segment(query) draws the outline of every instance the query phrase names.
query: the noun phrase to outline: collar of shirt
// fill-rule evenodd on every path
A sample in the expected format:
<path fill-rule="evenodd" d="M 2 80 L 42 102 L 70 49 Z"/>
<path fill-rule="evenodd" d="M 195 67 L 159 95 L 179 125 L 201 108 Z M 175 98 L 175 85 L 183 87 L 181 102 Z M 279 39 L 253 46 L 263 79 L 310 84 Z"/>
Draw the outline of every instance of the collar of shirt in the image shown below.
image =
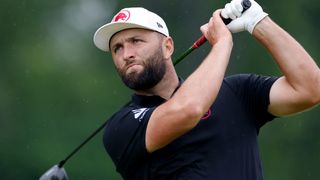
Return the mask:
<path fill-rule="evenodd" d="M 166 100 L 159 96 L 153 95 L 155 96 L 147 96 L 135 94 L 133 94 L 132 97 L 132 102 L 137 105 L 145 107 L 152 107 L 157 106 L 161 104 L 166 101 Z M 179 84 L 178 86 L 174 91 L 172 95 L 173 96 L 175 92 L 179 89 L 184 80 L 183 79 L 179 77 Z"/>

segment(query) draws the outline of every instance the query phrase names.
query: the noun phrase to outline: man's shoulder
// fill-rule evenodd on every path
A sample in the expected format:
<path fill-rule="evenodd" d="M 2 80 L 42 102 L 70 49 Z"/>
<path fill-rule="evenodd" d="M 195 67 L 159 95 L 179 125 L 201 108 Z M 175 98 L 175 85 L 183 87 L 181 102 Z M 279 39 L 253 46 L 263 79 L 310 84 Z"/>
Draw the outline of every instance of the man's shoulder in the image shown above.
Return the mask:
<path fill-rule="evenodd" d="M 127 103 L 112 115 L 108 120 L 107 124 L 120 124 L 118 123 L 124 124 L 122 123 L 129 124 L 137 124 L 141 123 L 143 119 L 145 119 L 146 114 L 148 114 L 149 110 L 154 108 L 147 107 L 141 106 L 131 101 Z M 128 121 L 128 120 L 132 120 L 133 121 Z"/>
<path fill-rule="evenodd" d="M 252 73 L 241 73 L 243 74 L 238 74 L 230 75 L 225 77 L 223 82 L 229 85 L 248 85 L 252 84 L 269 82 L 269 83 L 273 84 L 278 78 L 277 76 L 269 76 Z"/>
<path fill-rule="evenodd" d="M 228 80 L 239 79 L 245 79 L 256 76 L 260 76 L 256 74 L 244 73 L 238 73 L 240 74 L 235 74 L 229 75 L 224 78 L 224 80 Z"/>

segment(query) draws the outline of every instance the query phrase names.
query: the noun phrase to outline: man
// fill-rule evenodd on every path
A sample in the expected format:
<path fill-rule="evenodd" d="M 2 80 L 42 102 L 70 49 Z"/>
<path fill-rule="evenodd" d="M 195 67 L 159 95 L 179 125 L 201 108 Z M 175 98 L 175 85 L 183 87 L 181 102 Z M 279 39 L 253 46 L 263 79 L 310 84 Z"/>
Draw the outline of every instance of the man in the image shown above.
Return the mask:
<path fill-rule="evenodd" d="M 124 83 L 135 92 L 131 101 L 109 119 L 105 129 L 103 142 L 118 171 L 124 179 L 185 179 L 200 180 L 204 179 L 229 180 L 263 180 L 257 140 L 259 129 L 267 122 L 277 117 L 293 114 L 314 106 L 320 102 L 320 71 L 317 65 L 304 49 L 287 33 L 272 21 L 257 3 L 251 0 L 251 7 L 242 14 L 241 0 L 234 0 L 226 5 L 224 9 L 215 11 L 207 24 L 201 26 L 201 31 L 212 46 L 211 50 L 196 70 L 183 82 L 178 77 L 173 66 L 171 57 L 174 47 L 165 23 L 159 16 L 143 8 L 126 8 L 117 13 L 111 22 L 98 29 L 94 38 L 95 46 L 104 51 L 110 51 L 116 68 Z M 235 75 L 228 77 L 224 77 L 232 49 L 233 43 L 231 32 L 238 32 L 248 30 L 270 53 L 283 73 L 282 77 L 269 77 L 250 74 Z M 221 20 L 220 15 L 234 20 L 227 26 Z"/>

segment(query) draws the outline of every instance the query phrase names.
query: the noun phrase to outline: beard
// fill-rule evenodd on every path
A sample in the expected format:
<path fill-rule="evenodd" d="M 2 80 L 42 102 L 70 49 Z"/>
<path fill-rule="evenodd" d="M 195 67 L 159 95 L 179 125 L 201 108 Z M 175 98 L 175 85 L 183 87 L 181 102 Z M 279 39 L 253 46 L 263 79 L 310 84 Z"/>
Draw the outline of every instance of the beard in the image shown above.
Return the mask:
<path fill-rule="evenodd" d="M 166 69 L 165 62 L 164 64 L 164 59 L 161 47 L 156 51 L 156 52 L 147 58 L 145 60 L 143 64 L 144 68 L 141 72 L 135 72 L 135 71 L 128 74 L 127 75 L 125 71 L 118 69 L 117 69 L 120 76 L 124 84 L 131 89 L 138 91 L 140 91 L 147 90 L 152 88 L 161 81 L 165 73 Z"/>

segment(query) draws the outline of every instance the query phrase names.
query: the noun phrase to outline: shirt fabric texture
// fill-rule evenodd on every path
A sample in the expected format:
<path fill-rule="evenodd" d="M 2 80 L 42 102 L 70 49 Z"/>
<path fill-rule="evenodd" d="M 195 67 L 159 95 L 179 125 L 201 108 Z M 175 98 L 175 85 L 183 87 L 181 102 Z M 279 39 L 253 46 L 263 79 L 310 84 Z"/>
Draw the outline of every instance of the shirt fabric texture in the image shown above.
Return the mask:
<path fill-rule="evenodd" d="M 152 153 L 147 153 L 145 142 L 145 135 L 148 122 L 151 115 L 157 106 L 165 102 L 165 100 L 157 96 L 147 96 L 133 95 L 131 101 L 112 116 L 107 122 L 103 137 L 103 141 L 105 148 L 116 166 L 116 169 L 124 179 L 155 180 L 160 179 L 181 180 L 263 180 L 263 175 L 258 144 L 258 136 L 260 128 L 266 123 L 276 118 L 268 113 L 267 109 L 269 104 L 269 95 L 271 87 L 277 78 L 252 74 L 240 74 L 227 77 L 224 80 L 216 100 L 208 111 L 193 129 L 175 140 L 166 146 Z"/>

